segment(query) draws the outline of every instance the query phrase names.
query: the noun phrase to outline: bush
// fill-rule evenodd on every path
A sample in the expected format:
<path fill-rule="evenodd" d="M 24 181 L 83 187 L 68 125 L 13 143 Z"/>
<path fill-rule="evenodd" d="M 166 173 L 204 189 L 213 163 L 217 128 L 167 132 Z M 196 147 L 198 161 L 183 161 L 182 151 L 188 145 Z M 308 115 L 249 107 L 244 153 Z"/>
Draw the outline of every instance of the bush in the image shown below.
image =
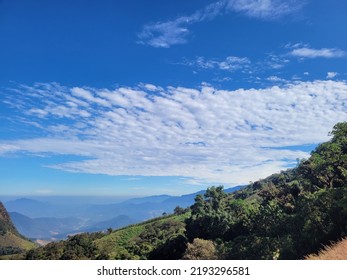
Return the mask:
<path fill-rule="evenodd" d="M 217 252 L 214 243 L 210 240 L 206 240 L 198 238 L 195 238 L 192 243 L 188 243 L 186 251 L 183 257 L 183 259 L 190 260 L 212 260 L 217 259 Z"/>

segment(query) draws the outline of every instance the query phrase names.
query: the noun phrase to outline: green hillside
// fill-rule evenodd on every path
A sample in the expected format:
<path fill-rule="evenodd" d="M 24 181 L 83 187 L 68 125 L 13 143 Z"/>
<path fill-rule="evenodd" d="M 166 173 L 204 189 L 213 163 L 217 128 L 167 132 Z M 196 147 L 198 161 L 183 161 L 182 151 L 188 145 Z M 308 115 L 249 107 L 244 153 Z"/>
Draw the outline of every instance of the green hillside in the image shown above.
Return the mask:
<path fill-rule="evenodd" d="M 34 243 L 31 242 L 24 237 L 19 234 L 17 230 L 13 224 L 9 215 L 3 204 L 0 201 L 0 259 L 9 258 L 9 256 L 22 253 L 27 250 L 31 249 L 35 247 Z"/>
<path fill-rule="evenodd" d="M 172 255 L 171 259 L 176 259 L 174 245 L 180 241 L 184 240 L 185 225 L 184 221 L 189 216 L 189 212 L 188 214 L 174 215 L 167 217 L 159 218 L 140 224 L 130 226 L 107 235 L 100 239 L 95 241 L 96 246 L 111 259 L 160 259 L 159 255 L 164 254 L 166 258 L 170 258 L 170 254 Z M 168 250 L 168 252 L 163 253 L 164 250 Z"/>
<path fill-rule="evenodd" d="M 45 247 L 30 251 L 27 255 L 27 259 L 302 259 L 307 255 L 316 253 L 325 246 L 347 236 L 347 122 L 336 124 L 331 133 L 331 140 L 318 146 L 309 159 L 301 160 L 296 168 L 290 169 L 250 184 L 246 188 L 231 194 L 225 193 L 222 186 L 208 188 L 204 195 L 197 195 L 194 204 L 188 209 L 175 208 L 175 215 L 160 218 L 114 231 L 110 230 L 105 233 L 83 234 L 71 237 L 66 241 L 49 244 Z"/>
<path fill-rule="evenodd" d="M 172 254 L 172 259 L 177 259 L 185 248 L 185 236 L 184 238 L 185 225 L 184 220 L 188 217 L 189 213 L 177 215 L 170 215 L 150 220 L 139 224 L 131 225 L 121 229 L 113 231 L 110 229 L 105 233 L 85 233 L 73 236 L 66 241 L 54 242 L 50 243 L 44 247 L 29 251 L 26 257 L 28 259 L 124 259 L 157 259 L 166 258 Z M 179 251 L 175 248 L 178 244 Z"/>

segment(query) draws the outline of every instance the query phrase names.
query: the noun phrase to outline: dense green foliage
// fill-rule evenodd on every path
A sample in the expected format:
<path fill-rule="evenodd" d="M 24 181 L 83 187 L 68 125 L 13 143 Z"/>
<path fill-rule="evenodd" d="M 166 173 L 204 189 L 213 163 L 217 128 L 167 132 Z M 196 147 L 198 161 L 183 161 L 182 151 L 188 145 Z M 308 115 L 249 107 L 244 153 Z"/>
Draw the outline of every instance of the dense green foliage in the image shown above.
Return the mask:
<path fill-rule="evenodd" d="M 44 247 L 42 247 L 29 251 L 26 256 L 26 259 L 43 259 L 66 260 L 78 260 L 97 259 L 101 253 L 96 246 L 93 241 L 105 235 L 102 233 L 84 233 L 69 237 L 67 241 L 53 242 L 48 244 Z"/>
<path fill-rule="evenodd" d="M 128 253 L 128 255 L 123 256 L 123 258 L 134 259 L 178 259 L 182 257 L 182 253 L 185 248 L 183 244 L 185 244 L 184 227 L 184 223 L 173 219 L 169 219 L 164 221 L 157 221 L 147 225 L 138 237 L 132 239 L 125 247 Z"/>
<path fill-rule="evenodd" d="M 192 242 L 187 244 L 187 247 L 183 256 L 183 259 L 188 260 L 212 260 L 217 259 L 218 256 L 217 253 L 215 245 L 212 240 L 206 240 L 198 238 L 195 238 Z"/>
<path fill-rule="evenodd" d="M 17 247 L 9 246 L 7 247 L 1 247 L 0 250 L 0 256 L 3 255 L 9 255 L 18 254 L 23 252 L 23 249 Z"/>
<path fill-rule="evenodd" d="M 204 195 L 196 196 L 194 204 L 188 209 L 176 208 L 174 214 L 119 230 L 96 234 L 84 234 L 72 237 L 65 241 L 50 244 L 45 247 L 30 251 L 26 257 L 31 259 L 198 259 L 302 259 L 308 254 L 317 252 L 322 246 L 347 235 L 347 122 L 336 124 L 331 133 L 331 140 L 318 146 L 309 159 L 300 161 L 297 167 L 255 182 L 241 190 L 231 194 L 226 194 L 222 186 L 209 188 Z"/>
<path fill-rule="evenodd" d="M 109 229 L 107 232 L 91 233 L 83 233 L 69 237 L 66 241 L 52 242 L 43 247 L 31 250 L 26 254 L 26 259 L 44 259 L 65 260 L 72 259 L 76 260 L 89 259 L 176 259 L 181 258 L 185 248 L 185 239 L 184 235 L 185 227 L 184 220 L 187 214 L 182 214 L 179 216 L 172 215 L 158 218 L 139 224 L 128 226 L 122 229 L 113 231 Z"/>
<path fill-rule="evenodd" d="M 13 224 L 9 214 L 2 203 L 0 201 L 0 256 L 8 256 L 23 253 L 24 251 L 35 247 L 34 243 L 31 242 L 21 235 L 19 233 Z"/>

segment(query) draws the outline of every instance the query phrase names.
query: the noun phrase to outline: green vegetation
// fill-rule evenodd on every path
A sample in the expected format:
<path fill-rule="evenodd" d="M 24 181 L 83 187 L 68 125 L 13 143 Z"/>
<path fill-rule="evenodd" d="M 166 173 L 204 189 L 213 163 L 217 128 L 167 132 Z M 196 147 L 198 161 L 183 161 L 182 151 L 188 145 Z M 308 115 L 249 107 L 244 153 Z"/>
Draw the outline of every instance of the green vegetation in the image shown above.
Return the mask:
<path fill-rule="evenodd" d="M 84 233 L 69 237 L 67 241 L 62 241 L 49 243 L 45 247 L 41 247 L 30 251 L 26 254 L 26 259 L 41 259 L 64 260 L 80 260 L 95 259 L 97 258 L 98 250 L 93 241 L 103 236 L 103 233 Z"/>
<path fill-rule="evenodd" d="M 331 133 L 331 140 L 318 146 L 309 159 L 300 161 L 297 167 L 255 182 L 243 189 L 231 194 L 226 194 L 222 186 L 209 188 L 204 195 L 196 196 L 194 204 L 188 209 L 176 208 L 174 215 L 169 215 L 114 231 L 110 230 L 106 233 L 84 234 L 72 237 L 65 241 L 49 244 L 45 247 L 29 251 L 26 257 L 30 259 L 303 259 L 306 255 L 318 252 L 324 246 L 347 236 L 347 122 L 336 124 Z"/>
<path fill-rule="evenodd" d="M 50 243 L 45 246 L 29 251 L 26 256 L 26 259 L 52 259 L 56 260 L 71 259 L 77 260 L 90 259 L 160 259 L 170 257 L 174 259 L 180 258 L 185 248 L 181 249 L 178 253 L 176 248 L 180 248 L 181 244 L 185 246 L 184 232 L 185 228 L 184 220 L 190 214 L 186 213 L 179 216 L 171 215 L 154 219 L 135 225 L 131 225 L 119 230 L 95 233 L 85 233 L 72 236 L 65 241 L 55 242 Z"/>
<path fill-rule="evenodd" d="M 0 259 L 16 258 L 15 256 L 35 247 L 34 243 L 31 242 L 24 237 L 20 235 L 14 226 L 12 222 L 8 213 L 2 203 L 0 201 Z"/>
<path fill-rule="evenodd" d="M 190 260 L 212 260 L 217 259 L 218 255 L 217 254 L 216 248 L 213 242 L 214 241 L 195 238 L 192 242 L 187 244 L 187 247 L 183 256 L 183 259 Z"/>

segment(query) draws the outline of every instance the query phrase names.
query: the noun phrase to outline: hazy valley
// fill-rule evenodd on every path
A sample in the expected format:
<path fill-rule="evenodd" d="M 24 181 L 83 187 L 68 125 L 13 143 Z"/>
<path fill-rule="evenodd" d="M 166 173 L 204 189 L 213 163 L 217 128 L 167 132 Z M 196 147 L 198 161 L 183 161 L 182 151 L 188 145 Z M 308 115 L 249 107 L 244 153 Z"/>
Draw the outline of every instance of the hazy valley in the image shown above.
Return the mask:
<path fill-rule="evenodd" d="M 113 203 L 93 204 L 93 198 L 83 198 L 76 197 L 70 201 L 60 197 L 47 197 L 31 199 L 32 198 L 21 198 L 13 200 L 7 200 L 4 204 L 9 213 L 14 224 L 21 234 L 33 240 L 42 240 L 49 241 L 65 239 L 70 235 L 83 232 L 93 232 L 106 230 L 110 228 L 115 229 L 139 222 L 158 217 L 166 213 L 167 214 L 173 213 L 174 208 L 178 206 L 184 208 L 193 205 L 196 194 L 202 194 L 206 191 L 201 191 L 196 193 L 179 196 L 160 195 L 128 199 L 124 201 Z M 226 192 L 234 192 L 242 187 L 238 186 L 226 190 Z"/>

